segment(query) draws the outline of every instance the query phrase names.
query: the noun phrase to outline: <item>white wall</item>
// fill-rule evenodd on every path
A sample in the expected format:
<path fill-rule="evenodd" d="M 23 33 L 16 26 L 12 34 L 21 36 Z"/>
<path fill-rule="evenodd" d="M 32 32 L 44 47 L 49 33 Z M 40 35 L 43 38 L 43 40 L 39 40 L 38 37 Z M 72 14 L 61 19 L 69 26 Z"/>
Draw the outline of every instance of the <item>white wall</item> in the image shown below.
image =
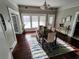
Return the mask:
<path fill-rule="evenodd" d="M 14 5 L 13 3 L 12 5 L 13 1 L 12 3 L 10 2 L 7 0 L 0 0 L 0 12 L 3 16 L 7 26 L 7 31 L 5 32 L 6 38 L 6 39 L 2 41 L 1 38 L 2 36 L 0 34 L 0 59 L 11 59 L 11 53 L 9 48 L 11 44 L 12 46 L 14 38 L 13 37 L 13 33 L 11 25 L 8 21 L 9 20 L 10 20 L 8 12 L 7 7 L 9 7 L 16 10 L 17 12 L 18 10 L 18 8 L 16 4 Z M 3 51 L 4 51 L 4 52 L 3 53 Z"/>
<path fill-rule="evenodd" d="M 9 48 L 5 39 L 5 37 L 2 29 L 1 22 L 0 23 L 0 59 L 12 59 L 12 56 L 10 50 L 9 52 Z M 0 18 L 0 20 L 1 20 L 1 19 Z"/>
<path fill-rule="evenodd" d="M 11 44 L 12 46 L 14 38 L 13 35 L 14 37 L 11 25 L 10 21 L 9 23 L 8 20 L 10 20 L 7 7 L 11 7 L 17 10 L 18 10 L 18 7 L 17 7 L 13 5 L 7 0 L 6 1 L 2 0 L 0 2 L 0 13 L 2 13 L 7 26 L 6 37 L 7 39 L 6 40 L 9 44 L 9 48 Z"/>
<path fill-rule="evenodd" d="M 77 11 L 78 13 L 79 9 L 79 6 L 70 8 L 66 9 L 63 9 L 59 10 L 57 19 L 56 24 L 56 28 L 60 27 L 59 26 L 59 23 L 61 23 L 62 18 L 69 16 L 72 16 L 71 23 L 70 21 L 71 31 L 69 32 L 69 36 L 72 36 L 72 30 L 75 29 L 71 27 L 73 27 L 74 20 L 76 20 L 74 18 Z"/>

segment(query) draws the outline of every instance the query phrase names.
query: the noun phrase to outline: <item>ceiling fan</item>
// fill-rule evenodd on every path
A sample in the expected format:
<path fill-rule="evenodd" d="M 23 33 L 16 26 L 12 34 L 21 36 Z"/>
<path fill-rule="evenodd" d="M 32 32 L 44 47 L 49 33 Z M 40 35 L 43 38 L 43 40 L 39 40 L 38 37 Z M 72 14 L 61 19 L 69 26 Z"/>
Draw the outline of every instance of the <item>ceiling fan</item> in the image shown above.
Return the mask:
<path fill-rule="evenodd" d="M 50 5 L 46 3 L 46 0 L 45 1 L 44 3 L 41 7 L 40 5 L 40 9 L 45 10 L 50 8 Z"/>

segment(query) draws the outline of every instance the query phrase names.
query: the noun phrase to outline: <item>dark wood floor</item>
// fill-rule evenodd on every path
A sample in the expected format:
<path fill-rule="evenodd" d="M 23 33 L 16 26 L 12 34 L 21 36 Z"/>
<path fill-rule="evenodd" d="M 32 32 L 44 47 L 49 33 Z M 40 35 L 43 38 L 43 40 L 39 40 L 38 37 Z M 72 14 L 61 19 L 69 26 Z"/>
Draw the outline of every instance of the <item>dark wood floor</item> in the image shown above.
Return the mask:
<path fill-rule="evenodd" d="M 25 35 L 23 34 L 21 35 L 16 35 L 17 39 L 17 43 L 18 42 L 12 54 L 13 54 L 13 58 L 16 59 L 31 59 L 31 53 L 28 43 L 25 38 Z"/>
<path fill-rule="evenodd" d="M 17 43 L 18 42 L 12 54 L 13 54 L 13 58 L 16 59 L 32 59 L 31 52 L 27 41 L 25 37 L 26 34 L 27 36 L 27 33 L 23 34 L 16 35 L 17 39 Z M 79 59 L 77 55 L 73 52 L 69 53 L 64 55 L 51 58 L 49 59 Z"/>

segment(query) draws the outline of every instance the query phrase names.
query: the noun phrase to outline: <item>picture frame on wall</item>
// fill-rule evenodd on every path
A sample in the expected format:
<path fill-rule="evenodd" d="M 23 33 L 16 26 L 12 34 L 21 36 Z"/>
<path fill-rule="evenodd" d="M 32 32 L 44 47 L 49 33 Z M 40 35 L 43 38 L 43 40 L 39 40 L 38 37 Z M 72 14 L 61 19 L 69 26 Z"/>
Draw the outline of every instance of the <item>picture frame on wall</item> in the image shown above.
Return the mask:
<path fill-rule="evenodd" d="M 66 18 L 66 22 L 70 22 L 72 17 L 73 16 L 67 16 Z"/>

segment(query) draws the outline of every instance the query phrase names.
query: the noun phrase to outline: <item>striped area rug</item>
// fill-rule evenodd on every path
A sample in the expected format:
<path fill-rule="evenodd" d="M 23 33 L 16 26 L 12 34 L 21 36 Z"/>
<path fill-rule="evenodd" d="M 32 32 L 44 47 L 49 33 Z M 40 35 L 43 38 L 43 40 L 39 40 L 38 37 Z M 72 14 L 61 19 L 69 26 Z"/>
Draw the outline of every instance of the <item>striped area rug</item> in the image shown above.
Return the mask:
<path fill-rule="evenodd" d="M 33 36 L 34 34 L 29 35 L 31 34 L 27 35 L 26 36 L 27 40 L 29 44 L 32 55 L 32 58 L 35 59 L 47 59 L 48 57 L 45 52 L 41 47 L 36 38 L 36 37 Z"/>

